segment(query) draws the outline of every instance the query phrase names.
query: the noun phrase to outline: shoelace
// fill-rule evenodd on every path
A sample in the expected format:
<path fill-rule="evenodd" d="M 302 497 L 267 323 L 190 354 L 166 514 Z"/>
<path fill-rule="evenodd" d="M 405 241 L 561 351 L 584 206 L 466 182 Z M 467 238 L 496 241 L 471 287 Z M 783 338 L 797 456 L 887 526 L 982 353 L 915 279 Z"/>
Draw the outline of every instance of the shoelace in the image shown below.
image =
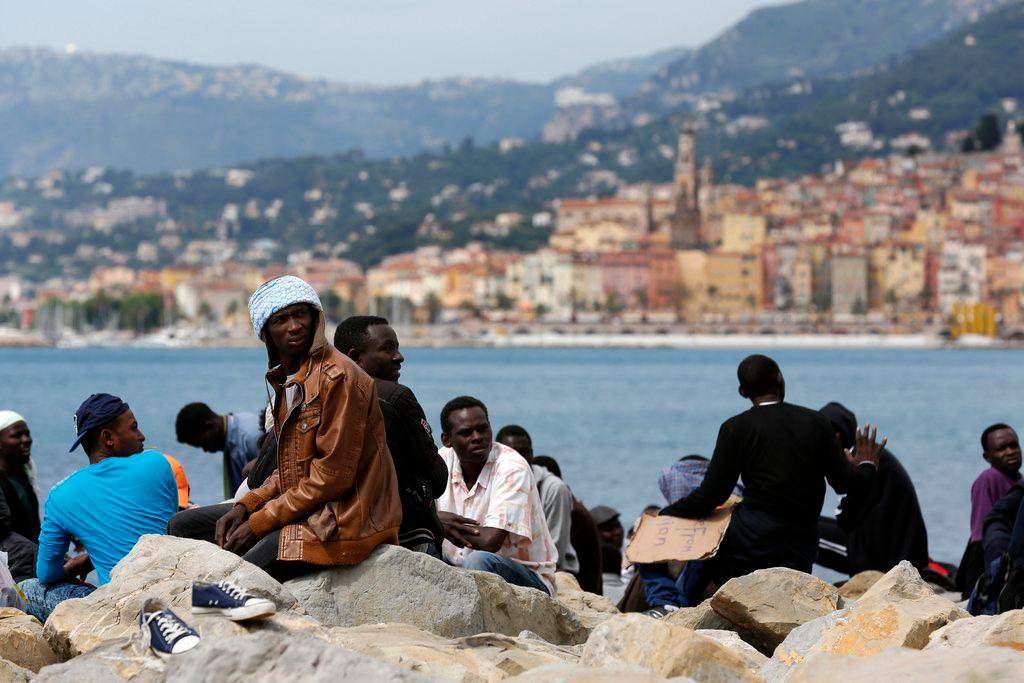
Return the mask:
<path fill-rule="evenodd" d="M 155 621 L 158 629 L 161 634 L 168 643 L 173 642 L 177 637 L 190 634 L 189 628 L 168 612 L 162 611 L 151 614 L 147 619 L 147 623 L 150 621 Z"/>
<path fill-rule="evenodd" d="M 229 581 L 225 580 L 217 584 L 224 592 L 240 601 L 244 602 L 250 596 L 244 592 L 241 588 Z"/>

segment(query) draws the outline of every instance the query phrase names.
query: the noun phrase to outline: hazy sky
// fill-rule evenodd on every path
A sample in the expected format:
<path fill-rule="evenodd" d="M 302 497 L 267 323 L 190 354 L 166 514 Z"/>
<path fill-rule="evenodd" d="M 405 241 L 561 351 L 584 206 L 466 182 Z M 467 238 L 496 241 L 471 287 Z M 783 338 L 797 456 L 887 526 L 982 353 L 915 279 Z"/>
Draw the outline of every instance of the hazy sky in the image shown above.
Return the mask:
<path fill-rule="evenodd" d="M 776 4 L 779 0 L 487 0 L 207 0 L 0 0 L 0 47 L 77 45 L 80 50 L 138 53 L 210 64 L 254 62 L 310 76 L 362 82 L 393 83 L 453 75 L 500 76 L 531 80 L 546 80 L 606 59 L 650 53 L 661 48 L 701 44 L 757 6 Z"/>

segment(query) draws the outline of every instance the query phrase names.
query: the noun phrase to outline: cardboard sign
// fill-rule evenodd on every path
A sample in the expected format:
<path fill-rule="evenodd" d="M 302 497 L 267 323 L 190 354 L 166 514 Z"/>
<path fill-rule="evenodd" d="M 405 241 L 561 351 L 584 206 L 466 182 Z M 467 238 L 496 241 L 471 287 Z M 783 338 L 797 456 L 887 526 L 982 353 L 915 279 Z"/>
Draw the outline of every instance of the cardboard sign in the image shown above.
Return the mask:
<path fill-rule="evenodd" d="M 626 557 L 630 562 L 643 564 L 670 561 L 704 560 L 714 556 L 718 549 L 730 522 L 732 510 L 741 499 L 732 495 L 729 500 L 708 517 L 700 520 L 663 516 L 643 515 L 626 552 Z"/>

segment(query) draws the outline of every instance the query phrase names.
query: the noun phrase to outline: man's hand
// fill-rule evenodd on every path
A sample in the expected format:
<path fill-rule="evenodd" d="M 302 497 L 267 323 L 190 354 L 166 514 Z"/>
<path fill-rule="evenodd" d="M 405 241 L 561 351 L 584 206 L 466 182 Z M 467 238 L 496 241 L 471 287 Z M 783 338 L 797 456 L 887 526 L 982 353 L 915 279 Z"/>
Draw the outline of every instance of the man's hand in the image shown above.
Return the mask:
<path fill-rule="evenodd" d="M 880 451 L 887 445 L 887 438 L 883 436 L 881 443 L 877 443 L 877 426 L 868 424 L 863 427 L 857 429 L 855 439 L 855 452 L 844 451 L 848 461 L 854 466 L 859 466 L 863 464 L 868 464 L 877 468 L 879 460 Z"/>
<path fill-rule="evenodd" d="M 480 527 L 475 520 L 448 512 L 439 511 L 437 514 L 442 526 L 445 537 L 452 543 L 458 547 L 474 547 L 472 542 L 480 533 Z"/>
<path fill-rule="evenodd" d="M 256 458 L 247 462 L 243 467 L 240 472 L 240 473 L 243 478 L 247 478 L 248 476 L 254 468 L 256 463 Z"/>
<path fill-rule="evenodd" d="M 88 553 L 83 553 L 69 559 L 65 562 L 64 569 L 65 578 L 71 582 L 86 585 L 85 580 L 87 576 L 94 568 Z"/>
<path fill-rule="evenodd" d="M 215 542 L 222 548 L 227 549 L 226 542 L 241 524 L 248 527 L 247 521 L 249 516 L 247 508 L 240 503 L 236 503 L 231 510 L 219 519 L 216 524 L 215 531 Z"/>
<path fill-rule="evenodd" d="M 232 532 L 228 534 L 224 547 L 227 550 L 241 556 L 255 545 L 261 539 L 252 531 L 247 519 L 240 524 L 236 526 Z"/>

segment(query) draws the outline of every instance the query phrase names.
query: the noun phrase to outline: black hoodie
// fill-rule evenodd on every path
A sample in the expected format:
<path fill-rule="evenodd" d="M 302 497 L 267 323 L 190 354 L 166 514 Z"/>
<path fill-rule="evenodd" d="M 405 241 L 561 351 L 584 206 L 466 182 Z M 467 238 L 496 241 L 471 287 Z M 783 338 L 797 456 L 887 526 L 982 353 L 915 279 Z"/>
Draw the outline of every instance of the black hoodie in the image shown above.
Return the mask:
<path fill-rule="evenodd" d="M 929 561 L 926 529 L 914 486 L 909 476 L 896 457 L 885 448 L 880 453 L 878 470 L 872 487 L 859 491 L 853 491 L 843 499 L 837 519 L 838 525 L 849 534 L 847 556 L 851 575 L 866 570 L 887 571 L 904 559 L 919 569 L 926 567 Z M 857 424 L 855 415 L 841 404 L 833 402 L 823 407 L 820 412 L 828 419 L 839 434 L 843 447 L 848 449 L 854 447 Z"/>

